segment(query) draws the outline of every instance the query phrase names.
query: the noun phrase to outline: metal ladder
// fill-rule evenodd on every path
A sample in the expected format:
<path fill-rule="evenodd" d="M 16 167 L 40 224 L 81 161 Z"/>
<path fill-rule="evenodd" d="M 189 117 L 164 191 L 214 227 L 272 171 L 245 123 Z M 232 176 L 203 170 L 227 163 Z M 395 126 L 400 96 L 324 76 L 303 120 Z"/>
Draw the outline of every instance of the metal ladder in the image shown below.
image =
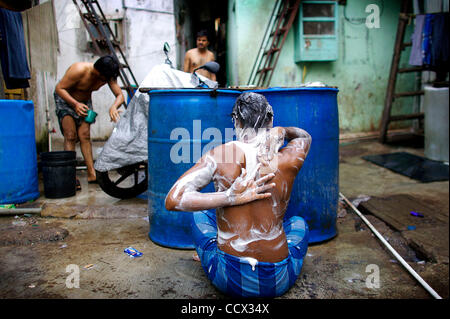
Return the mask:
<path fill-rule="evenodd" d="M 269 85 L 281 51 L 288 33 L 291 28 L 298 11 L 301 0 L 277 0 L 275 4 L 260 47 L 259 51 L 248 80 L 247 85 L 255 85 L 259 87 Z"/>
<path fill-rule="evenodd" d="M 379 140 L 382 144 L 387 142 L 387 134 L 389 123 L 397 121 L 416 119 L 424 119 L 424 112 L 392 116 L 391 111 L 393 102 L 397 98 L 412 96 L 419 96 L 424 94 L 423 90 L 395 93 L 396 80 L 399 73 L 420 72 L 425 69 L 422 67 L 417 67 L 399 68 L 401 53 L 406 47 L 411 46 L 410 42 L 404 44 L 404 38 L 406 27 L 409 20 L 415 16 L 407 13 L 409 10 L 409 1 L 403 0 L 402 2 L 401 11 L 398 24 L 393 56 L 385 99 L 385 103 L 381 123 Z"/>
<path fill-rule="evenodd" d="M 92 40 L 95 51 L 99 55 L 103 55 L 105 50 L 119 61 L 119 74 L 122 84 L 121 88 L 127 91 L 129 97 L 133 96 L 135 89 L 139 86 L 133 74 L 125 56 L 121 50 L 119 42 L 117 41 L 103 12 L 97 0 L 81 0 L 86 12 L 83 12 L 82 7 L 79 5 L 77 0 L 72 0 L 77 8 L 84 25 Z M 96 33 L 95 35 L 91 26 L 95 28 Z"/>

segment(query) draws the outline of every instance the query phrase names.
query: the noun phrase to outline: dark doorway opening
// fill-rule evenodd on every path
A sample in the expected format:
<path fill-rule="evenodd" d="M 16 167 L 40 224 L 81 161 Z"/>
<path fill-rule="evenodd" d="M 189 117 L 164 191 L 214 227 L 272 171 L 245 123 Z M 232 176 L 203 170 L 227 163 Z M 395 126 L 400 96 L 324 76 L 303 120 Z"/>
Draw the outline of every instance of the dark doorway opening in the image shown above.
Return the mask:
<path fill-rule="evenodd" d="M 177 37 L 177 62 L 179 69 L 183 69 L 184 55 L 186 51 L 196 47 L 196 35 L 199 30 L 207 30 L 209 43 L 208 49 L 214 53 L 216 61 L 220 64 L 220 69 L 216 77 L 220 87 L 225 87 L 227 82 L 226 77 L 226 26 L 228 18 L 228 0 L 220 0 L 216 1 L 204 0 L 175 0 L 175 14 Z"/>

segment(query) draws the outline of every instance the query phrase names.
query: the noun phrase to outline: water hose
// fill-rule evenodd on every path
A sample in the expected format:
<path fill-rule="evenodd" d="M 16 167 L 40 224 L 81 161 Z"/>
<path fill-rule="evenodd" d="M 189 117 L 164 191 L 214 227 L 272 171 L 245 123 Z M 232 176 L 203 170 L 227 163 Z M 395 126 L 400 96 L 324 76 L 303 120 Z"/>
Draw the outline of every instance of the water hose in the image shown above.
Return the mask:
<path fill-rule="evenodd" d="M 354 211 L 368 226 L 372 231 L 389 250 L 400 262 L 409 272 L 434 298 L 439 299 L 443 298 L 437 294 L 435 290 L 428 285 L 419 274 L 417 274 L 414 270 L 395 250 L 384 238 L 376 229 L 350 201 L 341 193 L 339 194 L 342 198 Z"/>
<path fill-rule="evenodd" d="M 0 208 L 0 215 L 10 215 L 29 214 L 40 214 L 42 210 L 42 208 Z"/>

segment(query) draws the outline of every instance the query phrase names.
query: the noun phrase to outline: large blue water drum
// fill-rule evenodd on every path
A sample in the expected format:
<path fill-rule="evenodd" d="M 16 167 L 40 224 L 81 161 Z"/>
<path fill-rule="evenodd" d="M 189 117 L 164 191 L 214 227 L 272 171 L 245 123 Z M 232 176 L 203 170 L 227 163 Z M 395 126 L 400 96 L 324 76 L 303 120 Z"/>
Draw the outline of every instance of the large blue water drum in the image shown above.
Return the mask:
<path fill-rule="evenodd" d="M 336 227 L 337 210 L 339 191 L 338 185 L 339 171 L 339 127 L 337 97 L 338 89 L 322 87 L 311 88 L 272 88 L 254 91 L 264 95 L 272 106 L 274 111 L 274 126 L 292 126 L 299 127 L 307 131 L 312 137 L 311 148 L 302 168 L 296 178 L 292 191 L 290 201 L 284 218 L 288 218 L 295 215 L 303 217 L 309 226 L 310 234 L 309 243 L 324 241 L 333 237 L 337 234 Z"/>
<path fill-rule="evenodd" d="M 38 175 L 36 145 L 34 119 L 34 106 L 32 101 L 14 100 L 0 100 L 0 117 L 1 121 L 0 128 L 0 204 L 4 204 L 21 203 L 38 198 L 40 194 L 38 188 Z"/>
<path fill-rule="evenodd" d="M 173 89 L 171 90 L 156 90 L 150 91 L 148 130 L 148 186 L 148 193 L 150 226 L 149 237 L 154 243 L 173 248 L 190 249 L 194 248 L 191 230 L 192 213 L 168 211 L 164 208 L 165 198 L 170 189 L 179 177 L 187 170 L 192 167 L 205 151 L 233 139 L 233 124 L 230 116 L 234 103 L 240 92 L 232 90 L 190 89 Z M 204 192 L 215 192 L 212 182 L 211 183 L 201 191 Z"/>

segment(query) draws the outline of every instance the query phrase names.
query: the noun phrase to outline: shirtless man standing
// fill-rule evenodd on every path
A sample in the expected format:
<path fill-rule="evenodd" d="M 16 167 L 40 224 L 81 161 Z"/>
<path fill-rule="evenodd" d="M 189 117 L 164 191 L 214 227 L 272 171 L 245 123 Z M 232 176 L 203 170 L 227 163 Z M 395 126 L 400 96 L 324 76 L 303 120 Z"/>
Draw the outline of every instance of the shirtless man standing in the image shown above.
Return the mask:
<path fill-rule="evenodd" d="M 236 296 L 273 297 L 281 295 L 291 287 L 300 273 L 308 242 L 308 228 L 303 218 L 296 215 L 283 223 L 283 218 L 286 211 L 295 177 L 302 166 L 310 147 L 311 137 L 305 130 L 293 127 L 273 127 L 273 111 L 264 96 L 256 93 L 243 93 L 238 98 L 233 108 L 232 116 L 235 122 L 237 140 L 219 146 L 208 152 L 190 169 L 181 176 L 170 190 L 166 198 L 166 210 L 194 211 L 192 228 L 195 246 L 206 275 L 218 289 L 225 293 Z M 201 189 L 210 183 L 214 181 L 216 193 L 200 193 Z M 216 209 L 215 214 L 207 210 Z M 282 148 L 286 140 L 288 144 Z"/>
<path fill-rule="evenodd" d="M 205 30 L 197 32 L 197 37 L 196 41 L 197 47 L 189 50 L 188 50 L 185 55 L 183 72 L 192 73 L 195 69 L 201 66 L 210 61 L 215 61 L 215 57 L 213 53 L 207 49 L 209 44 L 207 33 Z M 208 70 L 201 69 L 196 72 L 216 82 L 216 75 L 207 71 Z"/>
<path fill-rule="evenodd" d="M 109 110 L 111 121 L 117 122 L 120 118 L 118 109 L 124 102 L 124 97 L 121 89 L 117 83 L 116 79 L 119 73 L 119 63 L 111 56 L 105 56 L 98 59 L 95 63 L 83 62 L 78 62 L 71 65 L 55 88 L 54 96 L 56 107 L 56 111 L 61 131 L 64 136 L 64 151 L 74 151 L 77 141 L 80 141 L 80 147 L 87 166 L 87 177 L 89 183 L 96 182 L 96 175 L 93 163 L 92 148 L 90 137 L 90 124 L 84 121 L 88 110 L 93 109 L 91 99 L 92 92 L 97 90 L 107 83 L 115 96 L 115 100 Z M 77 179 L 77 187 L 79 187 L 79 182 Z"/>

